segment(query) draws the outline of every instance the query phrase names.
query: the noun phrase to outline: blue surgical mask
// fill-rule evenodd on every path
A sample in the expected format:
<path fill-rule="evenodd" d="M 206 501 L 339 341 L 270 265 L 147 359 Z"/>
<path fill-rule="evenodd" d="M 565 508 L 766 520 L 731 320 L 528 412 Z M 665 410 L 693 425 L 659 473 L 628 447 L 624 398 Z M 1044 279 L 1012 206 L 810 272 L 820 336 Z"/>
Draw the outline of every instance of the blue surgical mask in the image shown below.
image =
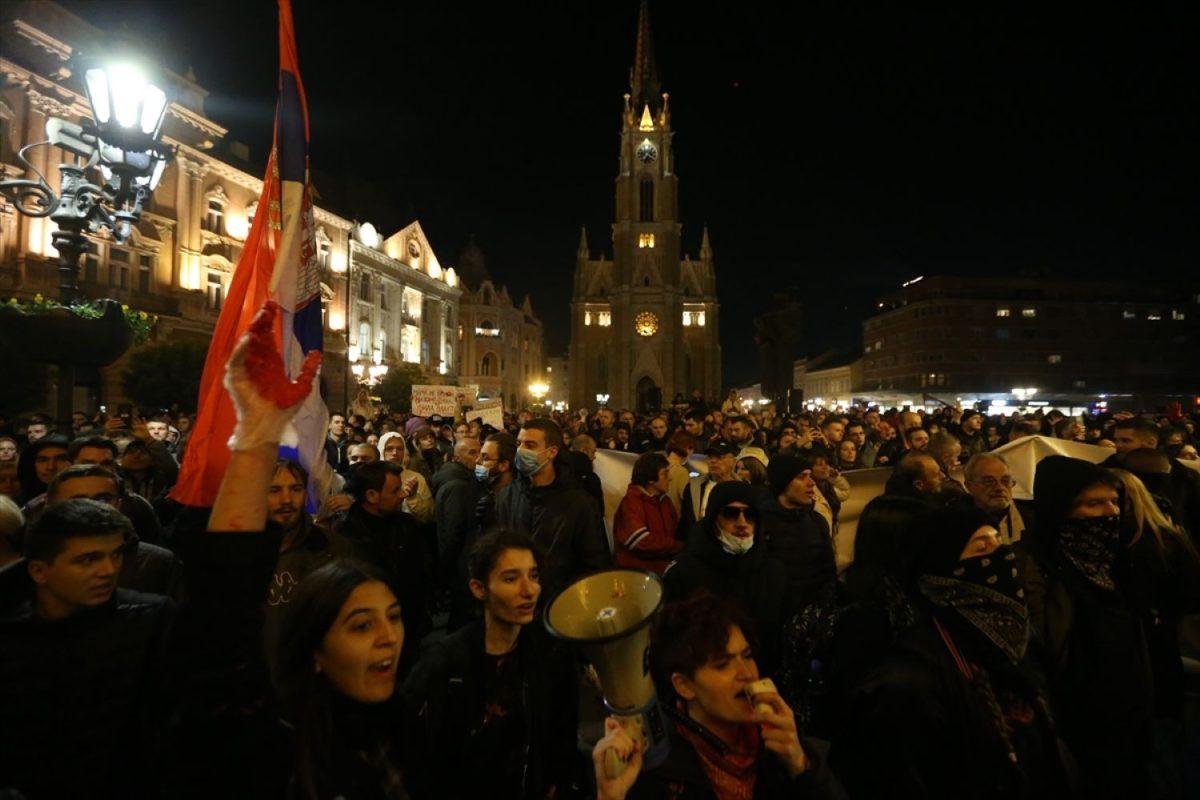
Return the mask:
<path fill-rule="evenodd" d="M 474 471 L 475 477 L 480 481 L 485 482 L 490 479 L 491 475 L 487 467 L 482 464 L 476 464 Z"/>
<path fill-rule="evenodd" d="M 524 476 L 531 477 L 539 471 L 547 462 L 541 462 L 536 453 L 526 449 L 518 449 L 516 456 L 516 466 L 518 471 Z"/>

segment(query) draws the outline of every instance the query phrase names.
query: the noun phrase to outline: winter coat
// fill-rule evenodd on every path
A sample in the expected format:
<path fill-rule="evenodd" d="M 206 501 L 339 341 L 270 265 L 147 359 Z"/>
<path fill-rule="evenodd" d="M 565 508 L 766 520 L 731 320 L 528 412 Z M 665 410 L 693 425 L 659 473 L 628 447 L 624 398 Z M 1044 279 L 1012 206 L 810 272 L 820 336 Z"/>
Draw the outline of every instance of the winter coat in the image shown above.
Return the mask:
<path fill-rule="evenodd" d="M 286 549 L 279 552 L 267 589 L 263 635 L 264 645 L 269 655 L 274 651 L 281 619 L 297 585 L 308 575 L 336 558 L 354 557 L 357 551 L 350 541 L 332 531 L 315 526 L 307 514 L 302 514 L 300 530 Z M 272 536 L 279 536 L 282 532 L 272 523 L 267 523 Z"/>
<path fill-rule="evenodd" d="M 1010 738 L 1018 759 L 1014 767 L 986 702 L 961 671 L 931 621 L 924 621 L 906 633 L 888 652 L 882 664 L 853 686 L 830 752 L 830 764 L 852 797 L 916 800 L 1010 800 L 1071 797 L 1071 762 L 1056 734 L 1028 658 L 1020 667 L 988 665 L 986 675 L 1013 732 Z M 963 625 L 950 627 L 956 648 L 969 664 L 978 664 L 975 654 L 993 646 L 972 638 Z"/>
<path fill-rule="evenodd" d="M 832 601 L 836 582 L 836 565 L 832 539 L 825 518 L 812 507 L 790 509 L 782 507 L 776 498 L 764 509 L 761 535 L 769 553 L 784 566 L 787 579 L 785 619 L 811 603 Z"/>
<path fill-rule="evenodd" d="M 611 563 L 606 536 L 601 527 L 592 501 L 560 462 L 555 462 L 556 477 L 549 485 L 534 487 L 527 476 L 518 475 L 500 492 L 496 507 L 496 521 L 500 524 L 530 533 L 546 555 L 540 569 L 543 599 L 548 601 L 575 579 L 590 572 L 608 568 Z"/>
<path fill-rule="evenodd" d="M 627 800 L 717 800 L 698 755 L 693 746 L 677 733 L 676 724 L 668 721 L 669 752 L 662 764 L 641 773 L 627 795 Z M 754 795 L 755 800 L 844 800 L 846 795 L 837 779 L 828 767 L 820 746 L 813 741 L 801 738 L 801 744 L 809 761 L 809 769 L 794 778 L 790 777 L 778 756 L 763 747 L 758 758 Z"/>
<path fill-rule="evenodd" d="M 773 557 L 760 539 L 746 554 L 733 556 L 721 547 L 711 519 L 699 524 L 680 555 L 665 571 L 663 578 L 666 603 L 684 599 L 701 589 L 718 596 L 735 598 L 755 623 L 755 632 L 759 641 L 758 660 L 761 672 L 769 674 L 775 665 L 785 605 L 787 576 L 783 564 Z"/>
<path fill-rule="evenodd" d="M 478 619 L 442 639 L 428 641 L 404 684 L 403 692 L 415 718 L 413 742 L 420 742 L 419 750 L 409 754 L 422 765 L 420 771 L 410 771 L 406 784 L 414 797 L 443 798 L 516 797 L 540 800 L 551 786 L 558 786 L 558 797 L 570 796 L 568 789 L 577 776 L 580 757 L 576 748 L 578 717 L 578 685 L 572 659 L 545 632 L 538 620 L 522 629 L 515 650 L 506 658 L 515 658 L 514 673 L 516 684 L 509 687 L 519 719 L 508 722 L 523 735 L 523 742 L 514 743 L 514 751 L 525 752 L 525 762 L 519 770 L 522 786 L 497 784 L 497 776 L 483 766 L 499 755 L 490 751 L 481 759 L 473 752 L 488 716 L 488 690 L 493 680 L 493 658 L 485 653 L 485 621 Z"/>
<path fill-rule="evenodd" d="M 677 538 L 684 541 L 690 540 L 693 531 L 699 521 L 704 517 L 707 506 L 707 498 L 717 483 L 705 476 L 691 478 L 682 492 Z"/>
<path fill-rule="evenodd" d="M 678 520 L 674 507 L 667 496 L 663 494 L 651 496 L 640 486 L 631 483 L 616 512 L 613 522 L 614 559 L 617 566 L 650 570 L 661 576 L 666 567 L 683 548 L 683 543 L 676 538 Z"/>
<path fill-rule="evenodd" d="M 334 520 L 334 531 L 350 541 L 359 557 L 375 565 L 391 578 L 400 601 L 407 640 L 415 644 L 432 629 L 429 599 L 432 593 L 429 587 L 432 558 L 426 551 L 425 542 L 412 515 L 403 512 L 387 517 L 380 517 L 367 513 L 358 502 L 349 511 Z M 407 662 L 410 654 L 415 653 L 415 648 L 401 657 Z"/>
<path fill-rule="evenodd" d="M 157 797 L 167 712 L 162 687 L 168 673 L 165 658 L 174 607 L 169 599 L 118 588 L 106 604 L 81 611 L 66 619 L 49 622 L 37 617 L 34 606 L 35 590 L 23 560 L 8 566 L 2 579 L 9 586 L 0 616 L 0 787 L 18 788 L 26 797 Z"/>
<path fill-rule="evenodd" d="M 444 464 L 435 477 L 435 515 L 437 534 L 437 559 L 439 579 L 456 590 L 462 590 L 467 580 L 466 564 L 469 544 L 474 538 L 475 525 L 474 512 L 479 499 L 485 489 L 472 470 L 457 461 L 452 461 Z"/>

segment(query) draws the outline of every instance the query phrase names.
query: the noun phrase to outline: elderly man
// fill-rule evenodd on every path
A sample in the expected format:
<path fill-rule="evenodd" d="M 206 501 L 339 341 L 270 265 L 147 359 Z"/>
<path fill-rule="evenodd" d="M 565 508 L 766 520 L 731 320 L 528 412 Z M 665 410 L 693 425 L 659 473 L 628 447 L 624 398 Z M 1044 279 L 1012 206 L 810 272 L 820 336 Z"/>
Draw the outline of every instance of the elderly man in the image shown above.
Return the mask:
<path fill-rule="evenodd" d="M 954 500 L 955 505 L 973 505 L 988 515 L 989 522 L 999 531 L 1003 544 L 1012 544 L 1020 540 L 1026 528 L 1026 523 L 1020 511 L 1013 501 L 1013 489 L 1015 484 L 1007 464 L 1001 456 L 983 452 L 972 457 L 964 467 L 964 483 L 968 494 Z"/>

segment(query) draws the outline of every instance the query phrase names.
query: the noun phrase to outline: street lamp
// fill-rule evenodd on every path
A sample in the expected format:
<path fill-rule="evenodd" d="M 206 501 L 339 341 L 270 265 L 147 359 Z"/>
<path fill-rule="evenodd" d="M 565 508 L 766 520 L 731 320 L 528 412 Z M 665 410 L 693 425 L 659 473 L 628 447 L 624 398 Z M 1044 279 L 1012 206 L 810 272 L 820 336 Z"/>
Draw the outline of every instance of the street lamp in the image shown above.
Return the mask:
<path fill-rule="evenodd" d="M 382 363 L 383 359 L 383 348 L 376 348 L 369 360 L 363 357 L 357 345 L 349 345 L 347 356 L 351 363 L 350 370 L 359 384 L 371 388 L 379 385 L 387 374 L 389 369 L 388 365 Z"/>
<path fill-rule="evenodd" d="M 542 399 L 549 391 L 550 387 L 545 382 L 536 382 L 530 384 L 528 387 L 529 392 L 540 405 Z"/>
<path fill-rule="evenodd" d="M 79 260 L 89 246 L 85 233 L 98 234 L 107 228 L 118 245 L 127 242 L 142 215 L 144 205 L 157 186 L 168 162 L 174 158 L 174 149 L 158 141 L 168 101 L 167 92 L 144 71 L 130 62 L 107 63 L 80 61 L 93 119 L 76 123 L 57 117 L 48 117 L 45 124 L 47 140 L 23 146 L 16 156 L 37 179 L 17 179 L 0 182 L 0 194 L 12 202 L 19 213 L 32 218 L 48 218 L 56 225 L 50 241 L 58 253 L 59 301 L 63 306 L 73 306 L 81 300 L 78 284 Z M 106 366 L 112 359 L 92 363 L 79 354 L 58 363 L 58 417 L 69 424 L 73 408 L 75 366 Z M 26 157 L 26 151 L 45 145 L 54 145 L 71 157 L 58 165 L 61 184 L 57 193 Z M 101 315 L 118 316 L 117 302 L 108 299 L 99 303 Z M 119 353 L 129 346 L 125 341 Z"/>

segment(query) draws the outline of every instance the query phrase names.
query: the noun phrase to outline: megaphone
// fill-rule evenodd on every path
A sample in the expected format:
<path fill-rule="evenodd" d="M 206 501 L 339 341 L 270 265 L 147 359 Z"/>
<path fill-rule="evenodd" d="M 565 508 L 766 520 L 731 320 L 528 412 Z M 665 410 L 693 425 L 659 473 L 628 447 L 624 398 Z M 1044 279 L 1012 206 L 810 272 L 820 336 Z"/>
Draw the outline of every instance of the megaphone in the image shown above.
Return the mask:
<path fill-rule="evenodd" d="M 646 570 L 618 569 L 596 573 L 578 580 L 566 587 L 550 602 L 545 615 L 545 626 L 554 637 L 583 646 L 585 655 L 596 671 L 607 710 L 618 719 L 632 739 L 643 747 L 645 769 L 654 768 L 666 758 L 668 747 L 666 730 L 649 667 L 649 624 L 663 603 L 663 586 L 657 575 Z M 626 768 L 612 749 L 604 755 L 608 778 L 617 778 Z"/>

